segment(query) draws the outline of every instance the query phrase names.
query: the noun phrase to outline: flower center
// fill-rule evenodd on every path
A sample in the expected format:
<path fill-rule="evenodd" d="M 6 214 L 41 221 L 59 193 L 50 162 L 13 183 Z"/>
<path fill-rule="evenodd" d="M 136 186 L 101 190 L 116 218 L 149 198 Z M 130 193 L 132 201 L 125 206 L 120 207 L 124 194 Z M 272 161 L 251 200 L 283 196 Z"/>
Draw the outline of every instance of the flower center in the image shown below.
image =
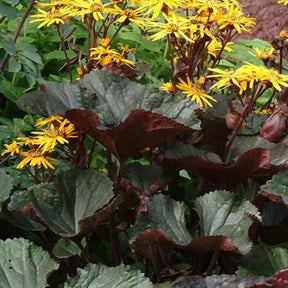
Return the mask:
<path fill-rule="evenodd" d="M 90 7 L 91 12 L 102 12 L 103 8 L 103 5 L 102 4 L 94 3 L 93 3 Z"/>

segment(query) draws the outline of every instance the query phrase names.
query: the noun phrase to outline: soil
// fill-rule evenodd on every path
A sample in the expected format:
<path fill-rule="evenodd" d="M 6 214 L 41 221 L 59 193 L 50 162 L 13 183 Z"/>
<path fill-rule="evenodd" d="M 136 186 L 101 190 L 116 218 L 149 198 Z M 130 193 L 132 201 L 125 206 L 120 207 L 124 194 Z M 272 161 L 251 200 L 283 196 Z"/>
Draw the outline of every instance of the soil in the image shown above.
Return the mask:
<path fill-rule="evenodd" d="M 283 4 L 277 4 L 277 0 L 239 0 L 242 4 L 244 13 L 246 17 L 256 17 L 256 25 L 251 34 L 244 34 L 240 35 L 240 38 L 248 39 L 259 38 L 268 41 L 272 40 L 273 36 L 278 35 L 280 31 L 284 30 L 288 30 L 288 6 L 284 6 Z"/>

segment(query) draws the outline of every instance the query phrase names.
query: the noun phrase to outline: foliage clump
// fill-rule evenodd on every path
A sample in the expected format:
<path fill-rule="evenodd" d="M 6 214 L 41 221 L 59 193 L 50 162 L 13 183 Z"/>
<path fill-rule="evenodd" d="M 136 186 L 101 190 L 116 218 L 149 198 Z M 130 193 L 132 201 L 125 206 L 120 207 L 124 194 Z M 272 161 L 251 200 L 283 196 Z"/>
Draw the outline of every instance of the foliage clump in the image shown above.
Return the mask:
<path fill-rule="evenodd" d="M 25 2 L 5 10 L 0 22 L 9 23 L 12 10 L 23 14 L 13 38 L 1 40 L 0 52 L 4 55 L 0 68 L 1 101 L 24 115 L 24 119 L 7 117 L 7 109 L 2 109 L 0 132 L 1 156 L 0 182 L 3 187 L 0 197 L 0 218 L 7 230 L 1 234 L 4 275 L 0 282 L 10 288 L 12 279 L 30 281 L 36 287 L 89 287 L 91 283 L 100 287 L 157 287 L 157 283 L 165 282 L 166 287 L 184 287 L 189 283 L 214 286 L 226 283 L 243 287 L 282 287 L 287 279 L 287 221 L 287 92 L 288 87 L 287 64 L 287 32 L 283 31 L 270 43 L 258 39 L 233 43 L 233 36 L 252 30 L 255 20 L 244 15 L 237 0 L 157 1 L 122 0 L 118 1 L 85 0 L 68 1 Z M 19 34 L 30 12 L 31 42 L 32 52 L 30 56 L 15 42 L 25 36 Z M 35 273 L 28 280 L 22 270 L 15 277 L 14 269 L 19 264 Z M 35 35 L 52 40 L 46 47 L 36 47 Z M 19 91 L 8 89 L 20 82 L 25 80 Z M 16 247 L 22 247 L 19 256 L 9 254 Z M 41 265 L 33 265 L 41 259 L 46 259 Z M 31 60 L 23 63 L 23 54 Z M 37 50 L 43 52 L 43 60 Z M 286 5 L 288 1 L 277 1 Z"/>

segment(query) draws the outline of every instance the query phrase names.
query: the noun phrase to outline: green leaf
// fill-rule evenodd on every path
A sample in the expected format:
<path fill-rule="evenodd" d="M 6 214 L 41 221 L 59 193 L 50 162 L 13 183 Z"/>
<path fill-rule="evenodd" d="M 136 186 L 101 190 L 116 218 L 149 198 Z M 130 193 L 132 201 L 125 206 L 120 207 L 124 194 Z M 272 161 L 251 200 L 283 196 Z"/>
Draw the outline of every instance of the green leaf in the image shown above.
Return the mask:
<path fill-rule="evenodd" d="M 37 51 L 37 49 L 34 45 L 27 43 L 17 43 L 17 47 L 19 50 L 19 54 L 22 55 L 30 60 L 35 63 L 42 65 L 42 61 L 40 56 Z"/>
<path fill-rule="evenodd" d="M 73 83 L 68 82 L 64 83 L 48 82 L 44 83 L 47 95 L 38 98 L 38 102 L 42 102 L 41 106 L 46 106 L 47 110 L 50 115 L 63 115 L 68 110 L 74 108 L 86 109 L 98 114 L 101 124 L 109 127 L 117 125 L 125 120 L 134 109 L 142 109 L 162 114 L 194 129 L 200 129 L 200 122 L 193 112 L 200 107 L 182 94 L 174 97 L 164 92 L 160 92 L 150 85 L 143 85 L 109 72 L 105 71 L 95 71 L 85 75 L 83 79 Z M 29 113 L 33 112 L 33 108 L 28 103 L 33 96 L 33 92 L 20 98 L 17 104 L 20 108 L 27 112 L 25 108 L 29 107 Z"/>
<path fill-rule="evenodd" d="M 132 186 L 133 186 L 144 192 L 149 193 L 151 192 L 151 189 L 153 189 L 152 185 L 155 184 L 159 184 L 159 185 L 164 183 L 168 181 L 168 177 L 164 175 L 164 170 L 160 167 L 155 165 L 151 165 L 143 166 L 139 163 L 135 162 L 137 163 L 132 163 L 125 166 L 125 177 L 127 177 Z"/>
<path fill-rule="evenodd" d="M 43 55 L 43 56 L 45 60 L 45 61 L 49 61 L 53 59 L 62 60 L 66 60 L 65 53 L 64 55 L 63 51 L 59 50 L 53 50 L 55 51 L 51 51 Z M 67 50 L 68 57 L 70 58 L 76 55 L 75 54 L 72 50 L 71 50 Z"/>
<path fill-rule="evenodd" d="M 267 181 L 266 184 L 261 186 L 261 190 L 263 194 L 273 201 L 275 201 L 285 205 L 288 207 L 288 169 L 284 169 L 277 174 L 272 177 L 272 179 Z"/>
<path fill-rule="evenodd" d="M 200 157 L 204 160 L 208 161 L 212 161 L 216 163 L 222 163 L 222 161 L 219 155 L 213 152 L 200 149 L 190 144 L 185 144 L 180 142 L 168 141 L 170 140 L 166 141 L 166 146 L 165 157 L 168 159 L 177 159 L 182 158 L 188 156 L 196 156 Z"/>
<path fill-rule="evenodd" d="M 12 5 L 16 5 L 20 2 L 17 0 L 4 0 L 4 2 L 5 2 Z"/>
<path fill-rule="evenodd" d="M 24 88 L 16 87 L 10 82 L 6 80 L 0 80 L 0 88 L 1 94 L 2 92 L 4 96 L 13 102 L 15 102 L 16 98 L 17 100 L 22 93 L 23 95 Z"/>
<path fill-rule="evenodd" d="M 15 55 L 14 56 L 16 55 L 16 50 L 15 43 L 11 40 L 6 40 L 2 43 L 4 50 L 5 48 L 5 51 L 11 55 Z M 1 9 L 1 5 L 0 3 L 0 7 Z"/>
<path fill-rule="evenodd" d="M 232 48 L 233 51 L 231 52 L 224 51 L 223 54 L 224 55 L 230 58 L 234 58 L 234 59 L 239 61 L 242 62 L 241 65 L 243 65 L 243 61 L 244 62 L 248 62 L 255 65 L 260 66 L 264 66 L 263 61 L 255 56 L 251 55 L 256 53 L 255 50 L 240 43 L 241 44 L 234 44 L 228 47 Z"/>
<path fill-rule="evenodd" d="M 20 109 L 24 110 L 27 113 L 35 114 L 39 114 L 45 116 L 49 116 L 46 105 L 45 101 L 41 101 L 46 98 L 45 97 L 45 93 L 41 91 L 37 91 L 27 94 L 23 97 L 19 98 L 16 102 Z"/>
<path fill-rule="evenodd" d="M 32 202 L 35 209 L 40 218 L 56 233 L 65 237 L 69 237 L 77 235 L 80 232 L 79 221 L 83 220 L 95 214 L 97 210 L 101 209 L 108 204 L 113 197 L 113 186 L 111 181 L 103 174 L 93 170 L 71 170 L 58 175 L 57 183 L 53 184 L 41 184 L 31 187 L 33 197 Z"/>
<path fill-rule="evenodd" d="M 21 68 L 21 64 L 19 64 L 14 56 L 12 56 L 9 58 L 8 65 L 8 71 L 14 73 L 19 72 Z"/>
<path fill-rule="evenodd" d="M 225 191 L 216 191 L 218 190 L 197 198 L 195 202 L 196 209 L 201 218 L 201 225 L 204 236 L 221 235 L 229 237 L 237 248 L 244 254 L 248 253 L 252 245 L 249 239 L 248 230 L 253 222 L 248 215 L 255 216 L 260 222 L 261 218 L 258 209 L 247 200 L 239 199 L 238 195 Z"/>
<path fill-rule="evenodd" d="M 1 269 L 0 278 L 0 287 L 11 288 L 21 288 L 34 287 L 41 288 L 47 286 L 46 278 L 47 274 L 58 268 L 58 264 L 50 257 L 48 252 L 44 251 L 41 247 L 38 247 L 31 242 L 21 238 L 19 239 L 7 239 L 6 241 L 0 240 L 0 265 Z"/>
<path fill-rule="evenodd" d="M 242 277 L 248 275 L 258 275 L 271 276 L 276 272 L 280 270 L 284 269 L 288 267 L 288 250 L 280 247 L 274 246 L 268 246 L 264 244 L 259 244 L 253 246 L 252 250 L 244 257 L 239 268 L 237 272 L 238 276 Z"/>
<path fill-rule="evenodd" d="M 254 39 L 248 39 L 250 40 L 244 39 L 239 39 L 238 42 L 248 47 L 256 47 L 262 50 L 264 50 L 268 47 L 272 45 L 268 42 L 261 39 L 256 38 Z"/>
<path fill-rule="evenodd" d="M 104 265 L 94 265 L 90 264 L 84 269 L 78 269 L 78 273 L 74 278 L 70 279 L 65 283 L 64 288 L 79 288 L 77 287 L 85 288 L 95 288 L 93 287 L 102 288 L 153 288 L 152 284 L 148 278 L 144 277 L 143 273 L 137 270 L 132 270 L 129 266 L 125 266 L 122 264 L 116 267 L 108 267 Z"/>
<path fill-rule="evenodd" d="M 13 187 L 12 182 L 13 182 L 13 178 L 9 175 L 2 169 L 0 169 L 0 206 L 0 211 L 2 211 L 2 203 L 9 198 L 10 193 Z"/>
<path fill-rule="evenodd" d="M 71 240 L 67 238 L 61 238 L 63 239 L 59 239 L 53 248 L 52 252 L 55 257 L 60 258 L 68 258 L 75 255 L 79 255 L 81 254 L 81 250 L 77 244 Z"/>
<path fill-rule="evenodd" d="M 185 219 L 185 205 L 172 199 L 171 197 L 160 194 L 154 196 L 148 200 L 147 205 L 147 213 L 143 213 L 138 217 L 136 226 L 129 231 L 133 234 L 132 237 L 135 238 L 143 231 L 150 229 L 160 229 L 167 233 L 174 241 L 180 244 L 187 244 L 191 242 L 192 238 L 186 226 Z"/>
<path fill-rule="evenodd" d="M 17 16 L 17 12 L 18 12 L 17 8 L 13 7 L 12 6 L 5 3 L 0 3 L 0 12 L 1 10 L 0 14 L 1 16 L 1 14 L 5 16 L 10 20 L 15 19 Z"/>

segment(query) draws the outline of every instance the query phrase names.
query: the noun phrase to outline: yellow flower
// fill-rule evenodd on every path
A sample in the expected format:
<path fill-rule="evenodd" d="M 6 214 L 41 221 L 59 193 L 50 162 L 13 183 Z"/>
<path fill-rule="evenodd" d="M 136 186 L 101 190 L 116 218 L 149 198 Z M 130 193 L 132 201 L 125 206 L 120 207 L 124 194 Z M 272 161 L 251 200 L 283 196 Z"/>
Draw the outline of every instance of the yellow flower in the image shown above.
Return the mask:
<path fill-rule="evenodd" d="M 223 8 L 223 1 L 221 0 L 195 0 L 197 1 L 192 1 L 184 8 L 192 8 L 197 9 L 197 14 L 199 15 L 206 16 L 210 15 L 211 11 L 212 13 L 216 13 Z"/>
<path fill-rule="evenodd" d="M 186 0 L 147 0 L 145 1 L 141 1 L 140 3 L 140 7 L 146 8 L 148 7 L 147 15 L 152 13 L 152 18 L 157 18 L 161 11 L 165 11 L 167 13 L 168 11 L 166 10 L 170 10 L 177 9 L 185 4 Z"/>
<path fill-rule="evenodd" d="M 132 54 L 136 53 L 136 49 L 134 48 L 130 48 L 128 44 L 124 45 L 122 43 L 118 43 L 117 47 L 118 47 L 119 50 L 121 50 L 121 56 L 125 56 L 129 53 L 134 53 Z"/>
<path fill-rule="evenodd" d="M 78 9 L 78 11 L 75 11 L 74 16 L 82 16 L 82 20 L 83 20 L 83 16 L 88 14 L 92 14 L 94 19 L 97 21 L 104 20 L 104 16 L 103 15 L 104 13 L 108 13 L 110 12 L 109 8 L 106 7 L 112 4 L 108 3 L 104 4 L 103 5 L 101 0 L 72 0 L 69 2 L 71 6 Z"/>
<path fill-rule="evenodd" d="M 48 118 L 46 118 L 42 120 L 38 120 L 35 125 L 36 127 L 40 127 L 48 125 L 49 127 L 51 124 L 60 123 L 65 119 L 62 116 L 54 115 Z"/>
<path fill-rule="evenodd" d="M 168 93 L 173 93 L 174 89 L 171 81 L 168 82 L 164 83 L 159 87 L 160 92 L 161 91 L 164 91 Z"/>
<path fill-rule="evenodd" d="M 254 22 L 255 18 L 250 18 L 244 17 L 244 13 L 235 5 L 232 5 L 228 3 L 226 6 L 227 12 L 223 12 L 223 10 L 218 10 L 218 12 L 214 14 L 212 14 L 211 18 L 217 22 L 219 26 L 219 29 L 226 29 L 226 27 L 232 27 L 237 30 L 238 33 L 245 32 L 250 32 L 250 28 L 256 23 Z"/>
<path fill-rule="evenodd" d="M 187 75 L 186 79 L 186 83 L 183 79 L 179 78 L 180 85 L 179 83 L 175 86 L 186 95 L 186 96 L 191 98 L 191 100 L 196 102 L 201 107 L 205 106 L 206 109 L 208 107 L 206 106 L 212 107 L 211 101 L 217 102 L 216 101 L 212 96 L 206 94 L 204 89 L 197 85 L 191 82 L 190 78 Z"/>
<path fill-rule="evenodd" d="M 282 38 L 287 38 L 288 36 L 288 32 L 286 30 L 282 30 L 281 32 L 280 30 L 279 36 Z"/>
<path fill-rule="evenodd" d="M 262 85 L 270 87 L 273 86 L 277 91 L 281 91 L 282 89 L 281 85 L 282 86 L 288 87 L 288 75 L 281 74 L 276 70 L 272 68 L 271 69 L 264 67 L 263 68 L 260 77 L 259 76 Z"/>
<path fill-rule="evenodd" d="M 226 88 L 234 84 L 239 87 L 240 85 L 237 78 L 237 71 L 234 69 L 222 70 L 218 68 L 209 68 L 207 69 L 215 73 L 217 73 L 206 77 L 211 78 L 220 78 L 219 81 L 214 84 L 211 88 L 211 89 L 215 88 L 222 89 Z"/>
<path fill-rule="evenodd" d="M 67 1 L 65 0 L 50 0 L 50 2 L 49 3 L 43 2 L 37 2 L 37 5 L 43 7 L 54 7 L 62 5 L 65 5 Z"/>
<path fill-rule="evenodd" d="M 55 24 L 57 25 L 61 23 L 62 24 L 64 24 L 64 20 L 66 16 L 68 16 L 71 11 L 70 7 L 52 7 L 50 11 L 46 11 L 40 8 L 38 8 L 38 12 L 40 12 L 39 14 L 33 15 L 32 14 L 31 18 L 37 18 L 30 21 L 31 23 L 38 22 L 43 22 L 36 28 L 40 28 L 47 25 L 48 26 Z"/>
<path fill-rule="evenodd" d="M 106 65 L 110 64 L 114 62 L 114 63 L 128 65 L 126 66 L 132 67 L 134 66 L 134 62 L 130 60 L 126 59 L 120 55 L 120 53 L 114 49 L 112 49 L 108 46 L 109 47 L 105 47 L 99 46 L 95 48 L 91 48 L 91 58 L 96 60 L 102 65 Z"/>
<path fill-rule="evenodd" d="M 141 28 L 143 28 L 143 27 L 148 20 L 148 19 L 144 17 L 140 17 L 143 12 L 143 8 L 133 9 L 121 9 L 120 7 L 116 6 L 115 5 L 114 9 L 111 9 L 111 14 L 113 14 L 119 16 L 119 18 L 114 22 L 124 23 L 122 24 L 127 24 L 130 22 L 134 23 L 136 25 Z"/>
<path fill-rule="evenodd" d="M 99 45 L 105 48 L 107 48 L 111 42 L 111 38 L 101 38 L 99 41 Z"/>
<path fill-rule="evenodd" d="M 20 144 L 15 141 L 14 141 L 10 144 L 4 144 L 5 148 L 6 148 L 1 154 L 1 156 L 4 156 L 6 154 L 10 154 L 12 156 L 15 154 L 19 154 L 19 150 L 21 146 Z"/>
<path fill-rule="evenodd" d="M 123 57 L 119 54 L 114 55 L 112 57 L 114 62 L 118 64 L 122 64 L 127 66 L 131 68 L 132 68 L 136 65 L 135 64 L 134 62 Z"/>
<path fill-rule="evenodd" d="M 153 28 L 151 28 L 151 32 L 157 31 L 155 32 L 158 32 L 154 34 L 150 36 L 149 35 L 149 39 L 156 41 L 165 37 L 168 35 L 173 34 L 178 38 L 182 37 L 186 39 L 189 42 L 193 41 L 186 34 L 183 30 L 186 30 L 190 28 L 190 24 L 189 20 L 174 13 L 172 13 L 168 16 L 164 14 L 163 15 L 166 23 L 152 22 L 148 25 Z"/>
<path fill-rule="evenodd" d="M 216 87 L 220 89 L 226 88 L 234 84 L 239 87 L 240 91 L 239 90 L 240 95 L 245 91 L 249 89 L 251 90 L 257 85 L 266 86 L 264 87 L 270 88 L 274 87 L 278 91 L 282 90 L 281 86 L 288 87 L 288 75 L 280 74 L 277 70 L 265 67 L 266 66 L 258 66 L 248 63 L 247 63 L 236 70 L 228 70 L 224 71 L 217 68 L 208 70 L 212 71 L 218 73 L 218 74 L 207 76 L 210 77 L 218 77 L 221 79 L 210 88 Z"/>
<path fill-rule="evenodd" d="M 78 136 L 76 132 L 73 124 L 71 123 L 66 119 L 59 125 L 61 126 L 57 127 L 52 124 L 50 125 L 49 129 L 42 129 L 42 131 L 36 131 L 31 133 L 38 136 L 33 138 L 34 140 L 34 144 L 39 146 L 42 150 L 44 152 L 53 150 L 57 144 L 61 144 L 62 145 L 67 144 L 70 142 L 66 139 L 73 138 L 77 138 Z"/>
<path fill-rule="evenodd" d="M 251 55 L 255 56 L 260 59 L 265 60 L 275 57 L 279 52 L 280 51 L 275 50 L 273 46 L 268 46 L 264 51 L 260 49 L 257 47 L 253 47 L 254 51 L 255 49 L 256 54 L 250 53 Z"/>
<path fill-rule="evenodd" d="M 210 41 L 207 47 L 208 53 L 208 54 L 212 55 L 215 59 L 219 54 L 219 53 L 221 50 L 223 45 L 221 41 L 220 41 L 215 38 L 213 38 L 211 42 Z M 232 50 L 229 46 L 233 44 L 233 42 L 229 41 L 231 42 L 226 43 L 226 45 L 224 49 L 225 50 L 230 53 Z"/>
<path fill-rule="evenodd" d="M 44 154 L 43 151 L 39 150 L 32 149 L 26 152 L 22 152 L 21 151 L 20 156 L 26 157 L 17 165 L 17 167 L 15 168 L 20 169 L 28 165 L 32 167 L 38 167 L 36 168 L 44 167 L 45 169 L 50 168 L 54 170 L 56 168 L 49 162 L 56 162 L 56 160 L 52 158 L 47 156 L 45 152 Z"/>
<path fill-rule="evenodd" d="M 90 56 L 94 59 L 99 61 L 100 63 L 102 59 L 102 58 L 108 55 L 113 55 L 118 53 L 115 49 L 111 49 L 110 46 L 106 47 L 101 46 L 97 46 L 99 47 L 91 48 Z"/>
<path fill-rule="evenodd" d="M 283 3 L 284 5 L 288 5 L 288 0 L 278 0 L 277 4 L 278 3 Z"/>

